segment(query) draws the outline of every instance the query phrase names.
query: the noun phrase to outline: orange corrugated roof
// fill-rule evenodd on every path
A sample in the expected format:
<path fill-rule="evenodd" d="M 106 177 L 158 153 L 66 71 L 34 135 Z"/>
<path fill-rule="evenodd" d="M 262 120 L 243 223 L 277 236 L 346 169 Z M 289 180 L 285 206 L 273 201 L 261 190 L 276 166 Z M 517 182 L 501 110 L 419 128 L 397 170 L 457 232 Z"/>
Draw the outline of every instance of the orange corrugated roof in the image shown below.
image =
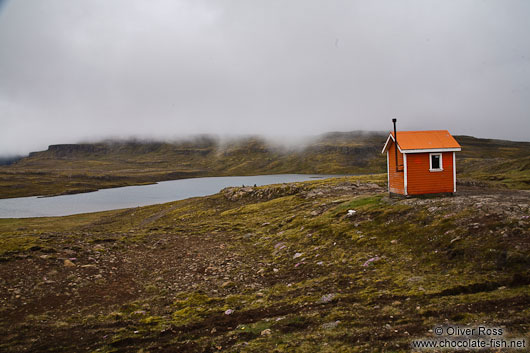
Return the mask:
<path fill-rule="evenodd" d="M 462 148 L 447 130 L 433 130 L 431 131 L 397 131 L 397 140 L 399 147 L 403 150 L 430 149 L 455 148 Z M 391 131 L 392 136 L 395 135 Z"/>

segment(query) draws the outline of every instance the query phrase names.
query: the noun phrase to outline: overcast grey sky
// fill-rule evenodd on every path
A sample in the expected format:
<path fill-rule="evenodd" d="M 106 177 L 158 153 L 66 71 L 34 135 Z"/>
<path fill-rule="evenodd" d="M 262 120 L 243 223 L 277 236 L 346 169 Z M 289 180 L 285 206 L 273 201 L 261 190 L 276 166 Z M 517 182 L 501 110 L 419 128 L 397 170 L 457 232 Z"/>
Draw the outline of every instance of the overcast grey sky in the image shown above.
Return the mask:
<path fill-rule="evenodd" d="M 398 117 L 399 129 L 447 129 L 453 133 L 528 141 L 530 125 L 530 0 L 465 1 L 393 0 L 338 1 L 328 0 L 76 0 L 10 0 L 0 6 L 0 154 L 20 153 L 44 149 L 50 144 L 128 136 L 170 138 L 196 133 L 290 135 L 316 134 L 329 131 L 372 130 L 390 130 L 392 116 Z"/>

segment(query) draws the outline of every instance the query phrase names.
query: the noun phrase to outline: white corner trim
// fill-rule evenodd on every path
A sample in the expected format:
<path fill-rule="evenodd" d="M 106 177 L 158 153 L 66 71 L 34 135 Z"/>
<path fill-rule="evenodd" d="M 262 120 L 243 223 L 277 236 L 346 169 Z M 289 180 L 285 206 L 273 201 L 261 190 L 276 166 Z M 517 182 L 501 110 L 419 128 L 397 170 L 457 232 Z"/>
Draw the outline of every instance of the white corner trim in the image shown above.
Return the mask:
<path fill-rule="evenodd" d="M 432 172 L 440 172 L 444 170 L 443 167 L 443 157 L 442 153 L 429 153 L 429 171 Z M 432 156 L 434 155 L 438 155 L 440 158 L 440 168 L 438 169 L 433 169 L 432 164 Z"/>
<path fill-rule="evenodd" d="M 395 139 L 393 138 L 392 134 L 389 134 L 389 135 L 386 141 L 381 153 L 384 153 L 386 150 L 389 142 L 392 137 L 392 141 L 393 140 Z"/>
<path fill-rule="evenodd" d="M 395 140 L 392 134 L 390 133 L 386 141 L 381 153 L 383 153 L 387 150 L 388 144 L 390 141 L 391 140 L 395 142 Z M 404 153 L 398 143 L 396 143 L 397 147 L 399 152 Z"/>
<path fill-rule="evenodd" d="M 403 156 L 404 166 L 404 192 L 405 196 L 408 195 L 407 184 L 407 156 L 404 152 Z"/>
<path fill-rule="evenodd" d="M 453 152 L 453 177 L 454 187 L 454 191 L 452 192 L 456 193 L 456 165 L 455 152 Z"/>
<path fill-rule="evenodd" d="M 387 158 L 387 180 L 388 188 L 388 192 L 390 192 L 390 183 L 389 166 L 389 151 L 386 152 Z"/>

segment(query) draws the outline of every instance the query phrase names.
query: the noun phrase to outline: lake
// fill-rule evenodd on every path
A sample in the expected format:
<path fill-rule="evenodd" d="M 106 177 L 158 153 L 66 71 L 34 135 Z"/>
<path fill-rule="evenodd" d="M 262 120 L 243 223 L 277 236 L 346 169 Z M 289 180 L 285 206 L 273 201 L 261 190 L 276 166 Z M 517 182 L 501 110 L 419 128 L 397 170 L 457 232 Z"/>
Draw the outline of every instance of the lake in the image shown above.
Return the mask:
<path fill-rule="evenodd" d="M 131 186 L 99 190 L 94 192 L 48 197 L 28 197 L 4 199 L 0 199 L 0 218 L 15 218 L 61 216 L 143 206 L 214 194 L 226 187 L 244 185 L 248 186 L 273 184 L 305 181 L 320 178 L 338 177 L 334 175 L 279 174 L 278 174 L 277 175 L 239 176 L 194 178 L 165 181 L 149 185 Z"/>

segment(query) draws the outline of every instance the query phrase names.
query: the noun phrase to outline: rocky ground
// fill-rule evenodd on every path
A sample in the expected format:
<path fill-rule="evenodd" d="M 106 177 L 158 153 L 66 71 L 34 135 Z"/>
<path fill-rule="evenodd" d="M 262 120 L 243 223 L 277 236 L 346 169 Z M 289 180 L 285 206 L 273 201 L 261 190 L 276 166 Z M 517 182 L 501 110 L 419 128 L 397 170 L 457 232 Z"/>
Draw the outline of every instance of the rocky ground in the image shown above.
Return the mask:
<path fill-rule="evenodd" d="M 40 351 L 150 351 L 214 352 L 221 351 L 261 352 L 271 351 L 330 352 L 408 352 L 412 338 L 431 336 L 434 324 L 487 325 L 504 327 L 513 337 L 526 337 L 530 324 L 530 192 L 465 186 L 455 197 L 419 199 L 390 199 L 385 192 L 384 178 L 351 177 L 253 188 L 227 188 L 217 195 L 140 208 L 56 218 L 0 220 L 0 299 L 1 305 L 0 350 L 7 352 Z"/>

